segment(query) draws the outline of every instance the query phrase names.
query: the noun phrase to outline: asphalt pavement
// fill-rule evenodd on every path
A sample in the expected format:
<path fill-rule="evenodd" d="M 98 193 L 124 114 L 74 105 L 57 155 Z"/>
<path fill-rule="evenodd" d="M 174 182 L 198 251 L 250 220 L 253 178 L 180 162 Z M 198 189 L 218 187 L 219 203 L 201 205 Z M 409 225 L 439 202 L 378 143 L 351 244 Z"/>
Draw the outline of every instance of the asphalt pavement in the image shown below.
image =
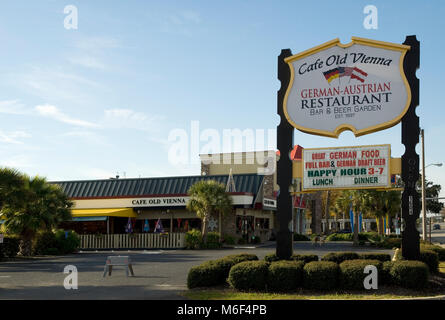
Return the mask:
<path fill-rule="evenodd" d="M 262 260 L 266 254 L 275 253 L 275 242 L 270 242 L 259 246 L 243 246 L 235 248 L 215 250 L 149 250 L 94 252 L 85 252 L 64 256 L 40 257 L 4 262 L 0 262 L 0 299 L 86 299 L 90 300 L 99 299 L 146 299 L 153 300 L 176 299 L 184 299 L 179 293 L 187 289 L 186 284 L 187 274 L 190 268 L 205 261 L 219 258 L 227 255 L 246 252 L 255 254 Z M 392 254 L 392 250 L 383 250 L 370 247 L 355 247 L 350 243 L 325 243 L 322 247 L 315 246 L 310 243 L 294 243 L 294 253 L 315 254 L 322 256 L 327 253 L 336 251 L 377 252 L 384 252 Z M 104 265 L 108 255 L 129 255 L 132 261 L 135 277 L 127 277 L 123 266 L 113 267 L 112 275 L 103 277 Z M 64 281 L 67 276 L 64 272 L 65 266 L 74 266 L 78 273 L 78 289 L 65 289 Z"/>

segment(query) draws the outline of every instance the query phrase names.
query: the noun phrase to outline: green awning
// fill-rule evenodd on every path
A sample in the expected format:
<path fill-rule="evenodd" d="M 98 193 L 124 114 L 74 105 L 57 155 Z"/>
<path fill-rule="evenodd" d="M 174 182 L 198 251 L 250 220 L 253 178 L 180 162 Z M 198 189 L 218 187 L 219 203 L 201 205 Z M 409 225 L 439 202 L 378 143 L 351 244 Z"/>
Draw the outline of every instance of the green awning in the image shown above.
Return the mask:
<path fill-rule="evenodd" d="M 105 217 L 100 217 L 100 216 L 98 217 L 74 217 L 73 216 L 72 221 L 79 222 L 96 221 L 106 221 L 108 217 L 104 216 Z"/>

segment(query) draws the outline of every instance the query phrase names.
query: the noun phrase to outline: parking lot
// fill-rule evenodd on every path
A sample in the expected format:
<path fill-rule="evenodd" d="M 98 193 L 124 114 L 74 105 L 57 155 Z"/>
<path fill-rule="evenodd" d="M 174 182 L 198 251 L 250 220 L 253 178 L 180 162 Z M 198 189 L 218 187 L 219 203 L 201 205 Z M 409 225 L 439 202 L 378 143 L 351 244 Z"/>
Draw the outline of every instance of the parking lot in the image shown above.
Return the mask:
<path fill-rule="evenodd" d="M 215 259 L 231 254 L 246 252 L 256 254 L 261 260 L 267 254 L 275 252 L 275 243 L 269 243 L 262 246 L 215 250 L 168 250 L 104 252 L 85 252 L 71 255 L 52 257 L 39 257 L 0 263 L 0 299 L 148 299 L 153 300 L 176 299 L 183 299 L 179 292 L 186 290 L 186 280 L 188 271 L 191 267 L 208 260 Z M 322 247 L 314 246 L 309 243 L 294 243 L 294 253 L 316 254 L 322 256 L 328 252 L 339 251 L 353 251 L 362 252 L 367 251 L 392 253 L 392 250 L 384 250 L 367 247 L 354 247 L 349 243 L 327 243 Z M 134 277 L 126 277 L 125 267 L 114 267 L 111 276 L 103 277 L 104 265 L 108 255 L 129 255 L 133 261 Z M 68 290 L 64 288 L 64 278 L 69 275 L 62 272 L 67 265 L 76 266 L 78 273 L 78 290 Z"/>

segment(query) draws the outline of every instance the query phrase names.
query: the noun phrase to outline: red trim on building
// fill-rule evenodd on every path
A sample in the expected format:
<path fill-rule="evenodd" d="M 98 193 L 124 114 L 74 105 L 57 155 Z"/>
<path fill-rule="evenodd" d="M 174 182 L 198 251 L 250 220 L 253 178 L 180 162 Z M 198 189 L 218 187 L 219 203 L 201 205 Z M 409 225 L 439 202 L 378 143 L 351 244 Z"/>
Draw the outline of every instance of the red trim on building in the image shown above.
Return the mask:
<path fill-rule="evenodd" d="M 189 195 L 187 194 L 161 194 L 157 195 L 138 195 L 118 196 L 111 196 L 91 197 L 74 197 L 69 199 L 77 200 L 81 200 L 108 199 L 132 198 L 146 198 L 167 197 L 185 197 Z M 245 192 L 231 192 L 233 193 L 229 193 L 229 195 L 243 195 L 254 196 L 254 194 L 253 193 Z"/>

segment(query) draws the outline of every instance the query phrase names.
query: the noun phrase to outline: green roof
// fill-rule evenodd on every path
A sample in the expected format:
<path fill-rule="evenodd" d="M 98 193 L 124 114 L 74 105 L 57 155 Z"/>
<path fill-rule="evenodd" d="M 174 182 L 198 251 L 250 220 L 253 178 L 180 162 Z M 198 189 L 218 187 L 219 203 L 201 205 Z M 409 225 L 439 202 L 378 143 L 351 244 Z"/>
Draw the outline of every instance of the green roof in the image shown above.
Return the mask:
<path fill-rule="evenodd" d="M 98 180 L 60 181 L 51 182 L 51 183 L 58 184 L 70 198 L 88 198 L 145 196 L 152 195 L 185 195 L 190 187 L 195 183 L 202 180 L 215 180 L 225 185 L 227 185 L 228 175 L 215 175 L 213 176 L 189 176 L 146 178 L 112 179 Z M 255 174 L 238 174 L 233 176 L 235 184 L 236 192 L 257 194 L 263 180 L 264 176 Z"/>

